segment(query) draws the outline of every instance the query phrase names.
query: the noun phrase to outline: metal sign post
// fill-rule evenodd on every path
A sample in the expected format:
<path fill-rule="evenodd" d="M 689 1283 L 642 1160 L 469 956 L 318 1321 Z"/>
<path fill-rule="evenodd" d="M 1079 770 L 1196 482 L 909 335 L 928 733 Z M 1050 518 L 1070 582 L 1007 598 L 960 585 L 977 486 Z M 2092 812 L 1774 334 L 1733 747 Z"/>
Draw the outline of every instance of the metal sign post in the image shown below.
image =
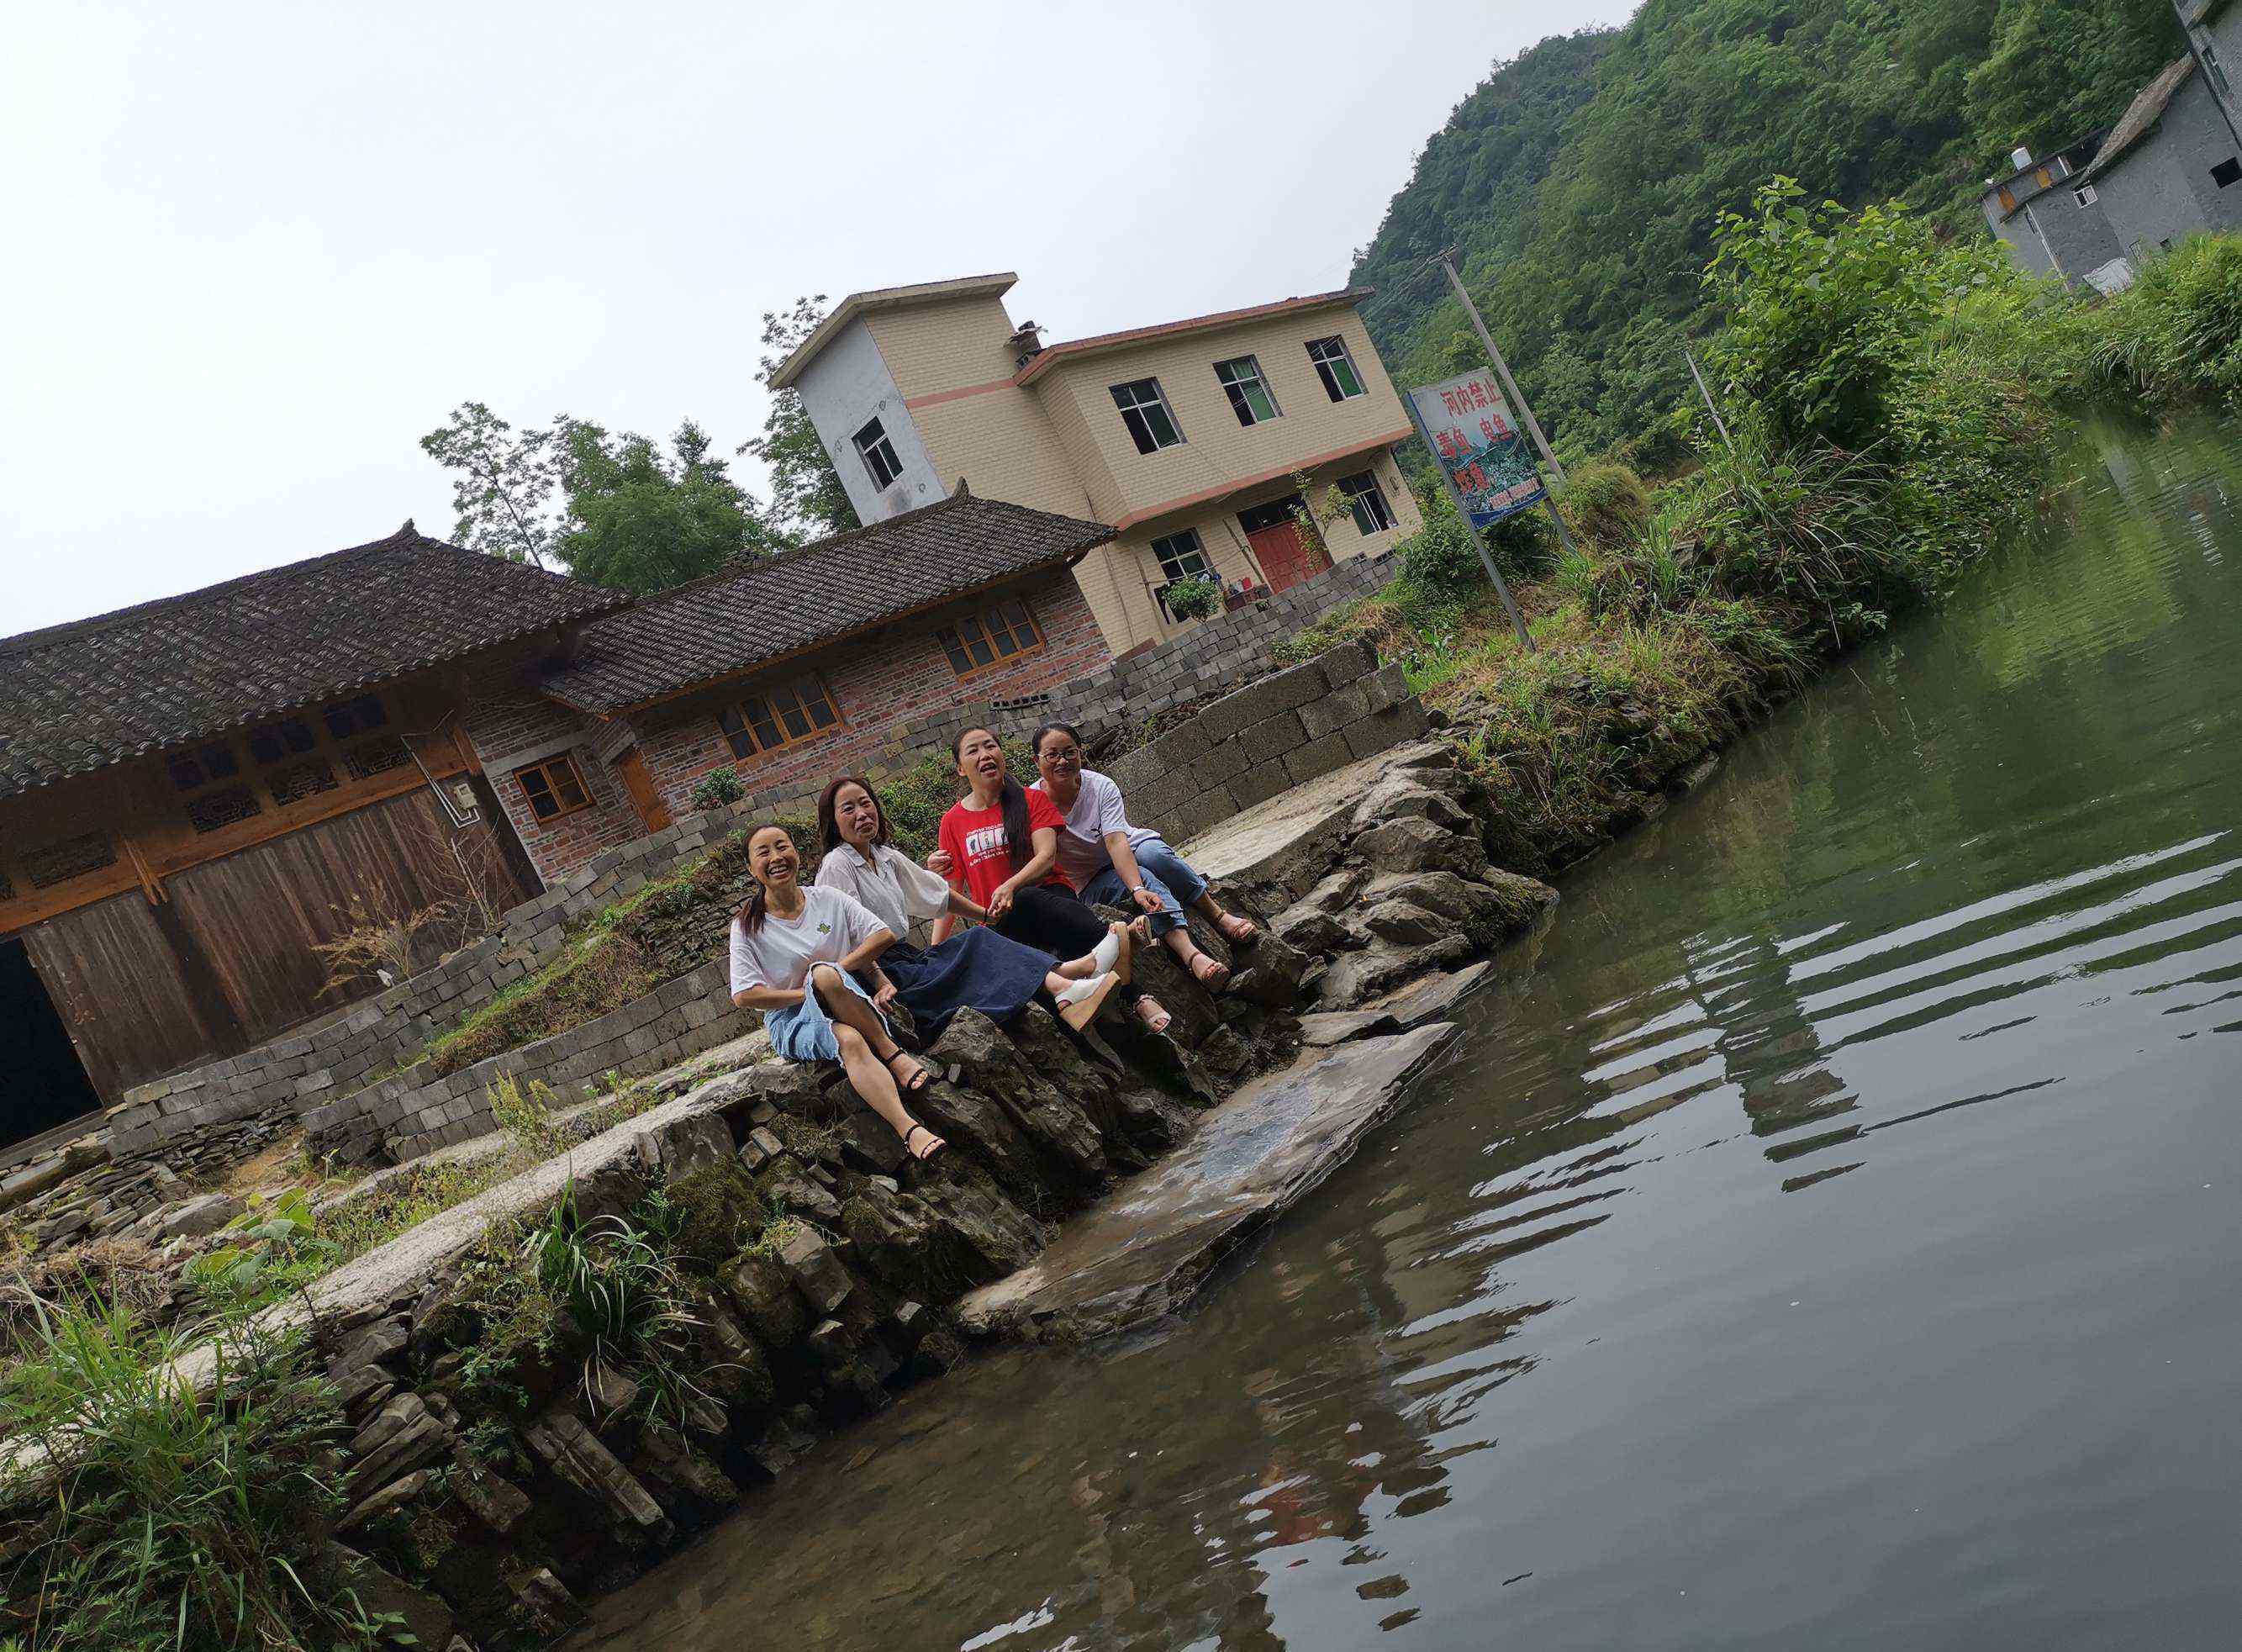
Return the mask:
<path fill-rule="evenodd" d="M 1724 446 L 1733 449 L 1733 440 L 1706 384 L 1691 350 L 1684 343 L 1683 353 L 1695 382 Z"/>
<path fill-rule="evenodd" d="M 1459 520 L 1468 534 L 1506 610 L 1522 648 L 1530 654 L 1538 651 L 1515 602 L 1455 481 L 1450 466 L 1427 429 L 1413 393 L 1403 398 L 1418 435 L 1434 461 Z"/>

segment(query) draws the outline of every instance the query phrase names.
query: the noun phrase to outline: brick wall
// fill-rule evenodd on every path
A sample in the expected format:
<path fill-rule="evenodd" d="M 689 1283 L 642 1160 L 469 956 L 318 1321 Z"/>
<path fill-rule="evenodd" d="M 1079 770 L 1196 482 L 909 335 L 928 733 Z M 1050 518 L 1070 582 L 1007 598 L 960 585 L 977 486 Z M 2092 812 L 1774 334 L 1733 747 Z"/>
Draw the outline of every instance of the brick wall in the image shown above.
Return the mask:
<path fill-rule="evenodd" d="M 759 1016 L 731 1006 L 727 992 L 728 964 L 720 957 L 601 1018 L 440 1078 L 417 1071 L 379 1083 L 307 1111 L 303 1120 L 311 1150 L 353 1164 L 385 1159 L 400 1163 L 497 1128 L 490 1092 L 501 1078 L 512 1078 L 526 1090 L 533 1081 L 549 1086 L 560 1105 L 589 1098 L 606 1090 L 610 1074 L 629 1078 L 655 1072 L 760 1025 Z"/>
<path fill-rule="evenodd" d="M 716 721 L 721 707 L 758 685 L 750 680 L 720 695 L 656 708 L 633 720 L 649 771 L 674 816 L 692 813 L 691 790 L 712 769 L 732 767 L 750 790 L 771 799 L 814 796 L 834 775 L 888 767 L 916 753 L 904 731 L 966 702 L 987 702 L 1040 694 L 1108 667 L 1112 658 L 1083 594 L 1071 575 L 1063 573 L 1040 581 L 1023 593 L 1045 641 L 1042 648 L 959 678 L 936 636 L 936 630 L 957 614 L 974 612 L 1010 594 L 957 608 L 815 655 L 775 679 L 782 682 L 815 671 L 830 695 L 844 726 L 829 734 L 735 763 Z"/>
<path fill-rule="evenodd" d="M 540 877 L 549 885 L 601 851 L 631 842 L 645 830 L 618 777 L 600 754 L 594 736 L 605 729 L 535 692 L 527 682 L 534 656 L 519 654 L 491 663 L 470 678 L 464 724 L 501 807 Z M 571 756 L 593 802 L 590 807 L 540 823 L 533 814 L 514 772 L 529 762 L 565 751 Z"/>

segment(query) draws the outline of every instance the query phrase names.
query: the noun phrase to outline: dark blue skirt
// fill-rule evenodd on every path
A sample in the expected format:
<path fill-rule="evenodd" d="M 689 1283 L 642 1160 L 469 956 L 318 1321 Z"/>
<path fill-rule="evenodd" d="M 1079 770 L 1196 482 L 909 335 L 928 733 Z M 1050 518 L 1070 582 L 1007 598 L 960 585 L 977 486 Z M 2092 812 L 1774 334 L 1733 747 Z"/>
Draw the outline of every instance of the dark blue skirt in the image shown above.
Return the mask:
<path fill-rule="evenodd" d="M 1002 1025 L 1018 1014 L 1043 987 L 1045 975 L 1054 967 L 1054 960 L 1045 954 L 1006 938 L 984 927 L 974 927 L 927 950 L 900 941 L 880 956 L 879 966 L 896 984 L 898 998 L 911 1013 L 916 1031 L 926 1044 L 936 1040 L 957 1011 L 971 1007 Z"/>

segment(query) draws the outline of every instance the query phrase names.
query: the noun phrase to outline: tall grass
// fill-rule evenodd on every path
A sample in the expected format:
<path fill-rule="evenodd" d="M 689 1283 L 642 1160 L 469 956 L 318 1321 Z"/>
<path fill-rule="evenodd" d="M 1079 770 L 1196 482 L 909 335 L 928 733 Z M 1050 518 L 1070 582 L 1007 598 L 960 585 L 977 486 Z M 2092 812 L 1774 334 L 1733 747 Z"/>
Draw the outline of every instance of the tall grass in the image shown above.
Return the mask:
<path fill-rule="evenodd" d="M 313 1568 L 316 1534 L 329 1528 L 339 1505 L 321 1459 L 344 1435 L 332 1388 L 311 1364 L 301 1339 L 240 1322 L 151 1330 L 127 1311 L 81 1302 L 42 1309 L 31 1346 L 0 1387 L 0 1423 L 17 1453 L 6 1479 L 6 1595 L 23 1651 L 214 1652 L 252 1647 L 272 1652 L 333 1652 L 371 1645 L 374 1629 L 347 1590 L 333 1598 Z M 181 1380 L 172 1363 L 213 1332 L 217 1364 L 206 1398 Z M 41 1447 L 49 1462 L 43 1472 L 24 1447 Z"/>
<path fill-rule="evenodd" d="M 2147 264 L 2132 286 L 2093 312 L 2094 365 L 2114 387 L 2153 403 L 2207 400 L 2242 407 L 2242 236 L 2196 236 Z"/>

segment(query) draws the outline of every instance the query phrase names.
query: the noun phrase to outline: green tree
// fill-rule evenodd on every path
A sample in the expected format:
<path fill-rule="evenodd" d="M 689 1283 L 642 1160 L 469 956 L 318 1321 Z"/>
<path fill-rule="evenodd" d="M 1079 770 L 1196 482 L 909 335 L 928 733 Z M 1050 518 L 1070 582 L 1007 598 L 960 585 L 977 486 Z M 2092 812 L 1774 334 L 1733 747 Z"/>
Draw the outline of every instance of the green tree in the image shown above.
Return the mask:
<path fill-rule="evenodd" d="M 1981 160 L 1990 167 L 2019 144 L 2046 153 L 2114 123 L 2143 84 L 2186 49 L 2169 0 L 2002 0 L 1987 55 L 1966 76 L 1970 118 L 1982 135 Z"/>
<path fill-rule="evenodd" d="M 554 554 L 559 527 L 551 503 L 560 465 L 552 429 L 516 431 L 480 401 L 467 401 L 454 410 L 450 421 L 420 438 L 420 445 L 440 466 L 453 472 L 454 535 L 463 547 L 544 567 Z"/>
<path fill-rule="evenodd" d="M 648 439 L 631 433 L 614 437 L 598 425 L 563 418 L 556 423 L 566 460 L 559 480 L 566 500 L 566 527 L 558 542 L 559 552 L 576 577 L 644 595 L 699 578 L 742 556 L 770 553 L 791 541 L 764 520 L 756 501 L 730 477 L 725 460 L 709 456 L 708 436 L 689 420 L 671 437 L 668 453 Z"/>
<path fill-rule="evenodd" d="M 672 436 L 667 450 L 636 433 L 612 433 L 601 426 L 562 415 L 547 426 L 517 430 L 479 401 L 458 407 L 450 421 L 421 439 L 421 447 L 454 475 L 455 536 L 465 547 L 544 567 L 564 563 L 575 577 L 644 595 L 705 575 L 736 558 L 782 549 L 795 540 L 768 520 L 759 502 L 730 476 L 725 460 L 709 456 L 708 436 L 689 420 Z"/>
<path fill-rule="evenodd" d="M 848 531 L 860 525 L 845 490 L 796 391 L 790 388 L 774 391 L 762 435 L 743 443 L 737 451 L 755 457 L 767 467 L 772 481 L 772 516 L 789 529 L 819 536 Z M 762 380 L 767 387 L 774 373 L 825 318 L 826 297 L 820 294 L 802 297 L 787 311 L 764 312 L 762 341 L 767 350 L 760 361 Z"/>

